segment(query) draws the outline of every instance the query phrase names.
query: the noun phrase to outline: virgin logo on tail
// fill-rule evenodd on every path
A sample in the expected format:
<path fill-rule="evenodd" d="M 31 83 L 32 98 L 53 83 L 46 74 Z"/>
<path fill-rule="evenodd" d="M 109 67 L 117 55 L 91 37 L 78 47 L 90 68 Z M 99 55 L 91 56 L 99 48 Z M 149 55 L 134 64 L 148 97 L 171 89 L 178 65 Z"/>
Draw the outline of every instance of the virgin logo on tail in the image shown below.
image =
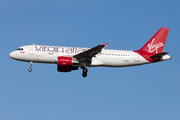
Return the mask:
<path fill-rule="evenodd" d="M 151 43 L 149 43 L 147 47 L 149 47 L 149 52 L 151 53 L 155 51 L 156 49 L 156 55 L 158 52 L 158 48 L 163 47 L 164 46 L 163 42 L 159 42 L 158 44 L 153 44 L 153 43 L 155 40 L 155 38 L 154 38 Z"/>

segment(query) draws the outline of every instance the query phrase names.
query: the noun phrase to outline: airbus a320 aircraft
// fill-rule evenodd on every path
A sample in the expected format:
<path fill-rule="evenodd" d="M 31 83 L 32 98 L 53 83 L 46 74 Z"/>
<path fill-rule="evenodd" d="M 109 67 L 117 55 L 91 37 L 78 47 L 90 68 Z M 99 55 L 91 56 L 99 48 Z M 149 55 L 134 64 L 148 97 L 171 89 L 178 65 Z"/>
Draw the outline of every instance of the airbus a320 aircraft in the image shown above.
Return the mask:
<path fill-rule="evenodd" d="M 36 63 L 48 63 L 57 64 L 57 71 L 62 72 L 70 72 L 73 70 L 78 70 L 79 67 L 82 68 L 83 73 L 82 74 L 83 77 L 86 77 L 88 71 L 86 67 L 120 67 L 133 66 L 151 63 L 158 62 L 170 59 L 172 58 L 166 54 L 169 52 L 163 52 L 163 50 L 169 30 L 169 28 L 161 28 L 141 49 L 134 51 L 116 50 L 104 49 L 105 46 L 106 48 L 108 43 L 100 45 L 97 46 L 89 49 L 89 48 L 68 47 L 56 46 L 50 46 L 38 45 L 32 44 L 34 45 L 28 45 L 20 47 L 16 50 L 10 53 L 9 56 L 14 59 L 17 60 L 21 61 L 30 62 L 30 67 L 28 70 L 30 73 L 32 70 L 32 66 L 33 62 Z"/>

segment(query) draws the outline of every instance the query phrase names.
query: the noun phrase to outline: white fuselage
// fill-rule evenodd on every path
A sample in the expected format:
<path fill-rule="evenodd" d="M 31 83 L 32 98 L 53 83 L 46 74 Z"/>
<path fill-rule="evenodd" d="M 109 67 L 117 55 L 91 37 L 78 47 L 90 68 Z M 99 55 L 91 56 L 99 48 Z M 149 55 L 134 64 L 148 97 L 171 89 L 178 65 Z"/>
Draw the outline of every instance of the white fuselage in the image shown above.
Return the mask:
<path fill-rule="evenodd" d="M 72 57 L 72 56 L 87 50 L 90 48 L 67 47 L 55 46 L 54 46 L 32 45 L 29 45 L 20 47 L 21 49 L 22 50 L 17 50 L 10 53 L 10 57 L 17 60 L 29 62 L 48 63 L 57 64 L 57 59 L 59 56 Z M 93 56 L 91 64 L 86 67 L 90 67 L 100 66 L 111 67 L 121 67 L 138 65 L 150 63 L 152 62 L 148 61 L 145 59 L 140 55 L 133 51 L 118 50 L 104 49 L 101 52 L 94 57 Z M 76 64 L 76 66 L 81 67 L 81 65 Z M 169 58 L 169 56 L 167 55 L 165 56 Z"/>
<path fill-rule="evenodd" d="M 78 70 L 80 66 L 83 71 L 82 76 L 86 77 L 88 71 L 86 67 L 95 67 L 99 66 L 108 67 L 122 67 L 139 65 L 157 62 L 170 59 L 172 58 L 168 55 L 168 52 L 163 52 L 163 50 L 169 30 L 169 28 L 162 27 L 141 49 L 134 51 L 117 50 L 103 49 L 108 46 L 106 45 L 109 43 L 98 45 L 92 48 L 67 47 L 57 46 L 32 45 L 29 45 L 23 46 L 19 48 L 15 51 L 11 52 L 9 56 L 14 59 L 17 60 L 28 62 L 30 62 L 30 67 L 28 70 L 30 73 L 32 70 L 32 66 L 33 62 L 42 63 L 46 63 L 57 64 L 57 71 L 60 72 L 70 72 L 73 70 Z"/>

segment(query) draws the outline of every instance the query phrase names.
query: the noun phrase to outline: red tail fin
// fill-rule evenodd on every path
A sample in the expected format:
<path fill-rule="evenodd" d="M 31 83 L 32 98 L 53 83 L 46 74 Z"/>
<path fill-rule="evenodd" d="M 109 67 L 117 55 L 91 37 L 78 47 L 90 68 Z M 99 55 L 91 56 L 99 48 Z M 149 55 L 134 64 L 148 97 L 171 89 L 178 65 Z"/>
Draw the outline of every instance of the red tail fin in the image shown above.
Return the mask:
<path fill-rule="evenodd" d="M 140 49 L 137 51 L 140 52 L 153 53 L 157 54 L 162 52 L 165 44 L 166 40 L 169 30 L 169 28 L 161 28 L 147 43 Z"/>

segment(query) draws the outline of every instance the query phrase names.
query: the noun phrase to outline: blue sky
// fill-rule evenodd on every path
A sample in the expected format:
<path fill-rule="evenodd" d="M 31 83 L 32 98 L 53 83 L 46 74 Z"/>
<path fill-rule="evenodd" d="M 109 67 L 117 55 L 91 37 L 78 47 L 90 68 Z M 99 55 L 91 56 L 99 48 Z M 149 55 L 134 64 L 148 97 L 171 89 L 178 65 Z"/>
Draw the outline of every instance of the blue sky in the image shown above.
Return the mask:
<path fill-rule="evenodd" d="M 113 0 L 44 0 L 0 0 L 0 25 L 1 61 L 0 78 L 0 119 L 5 120 L 37 120 L 41 119 L 46 120 L 115 120 L 153 120 L 159 120 L 180 119 L 180 94 L 179 53 L 180 35 L 179 37 L 180 23 L 179 9 L 180 2 L 177 0 L 172 1 L 162 0 L 153 0 L 149 1 L 137 0 L 136 1 L 130 0 L 125 1 Z M 173 59 L 167 61 L 134 67 L 120 68 L 89 68 L 88 77 L 84 79 L 81 75 L 82 71 L 80 70 L 69 73 L 61 73 L 57 72 L 57 65 L 45 64 L 33 64 L 33 70 L 30 74 L 27 70 L 29 67 L 29 63 L 21 62 L 13 60 L 9 57 L 9 53 L 20 46 L 33 44 L 80 47 L 93 47 L 99 44 L 103 44 L 109 42 L 107 49 L 136 50 L 142 47 L 161 27 L 170 27 L 170 29 L 164 51 L 168 51 Z"/>

